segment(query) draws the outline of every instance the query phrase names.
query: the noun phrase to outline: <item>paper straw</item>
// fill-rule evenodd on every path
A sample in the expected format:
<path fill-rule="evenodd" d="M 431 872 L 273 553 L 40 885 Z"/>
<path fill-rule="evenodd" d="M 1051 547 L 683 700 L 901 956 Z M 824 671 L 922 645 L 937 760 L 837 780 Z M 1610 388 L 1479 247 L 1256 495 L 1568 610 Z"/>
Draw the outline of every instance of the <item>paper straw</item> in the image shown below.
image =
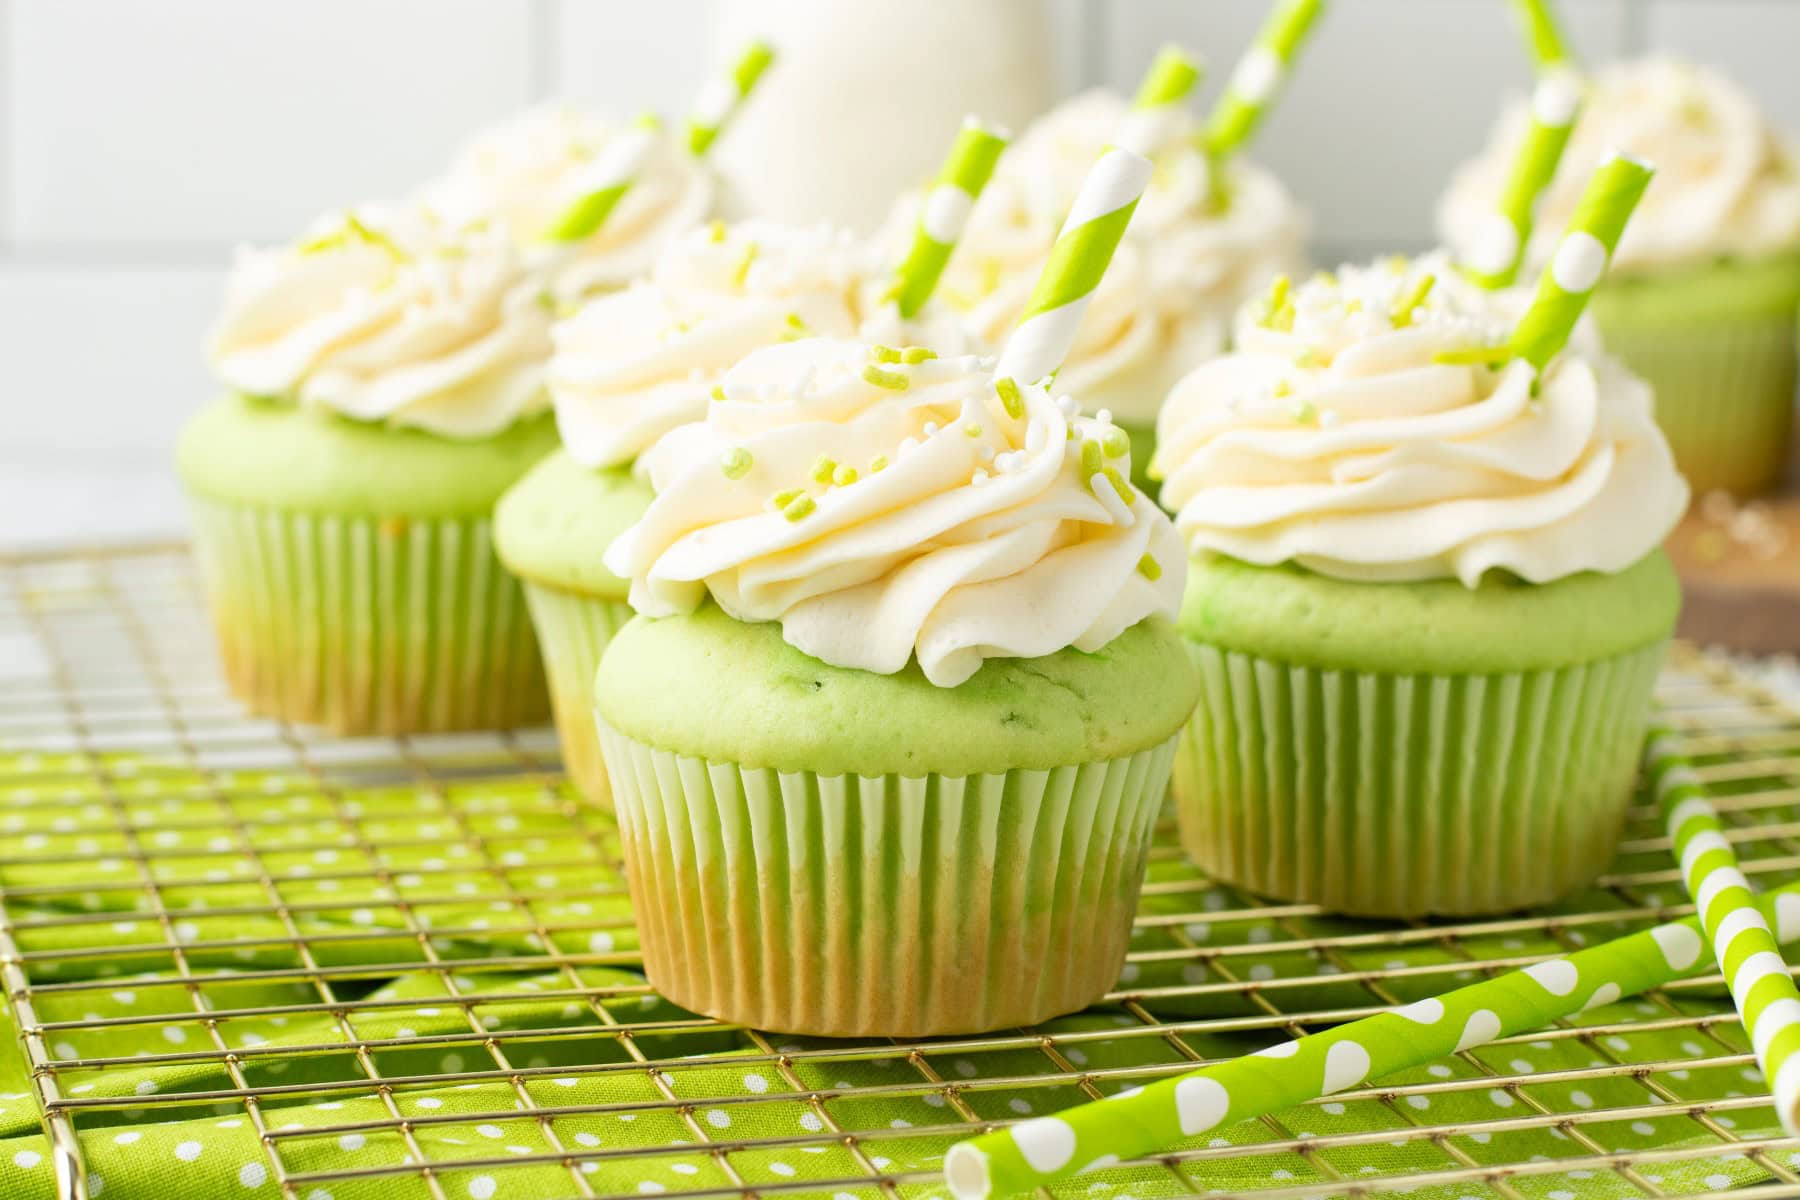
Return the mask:
<path fill-rule="evenodd" d="M 962 1200 L 1032 1190 L 1086 1170 L 1161 1151 L 1222 1126 L 1260 1117 L 1505 1037 L 1538 1029 L 1558 1019 L 1696 974 L 1708 967 L 1699 918 L 1669 923 L 1357 1021 L 1074 1108 L 988 1132 L 953 1146 L 944 1161 L 945 1177 L 952 1194 Z M 1754 898 L 1755 911 L 1775 925 L 1783 941 L 1800 937 L 1800 882 Z"/>
<path fill-rule="evenodd" d="M 896 271 L 897 282 L 894 294 L 902 317 L 911 318 L 920 311 L 935 287 L 965 227 L 974 204 L 991 176 L 998 158 L 1010 139 L 1009 132 L 984 126 L 976 117 L 967 117 L 939 174 L 924 198 L 909 251 Z"/>
<path fill-rule="evenodd" d="M 1608 261 L 1631 214 L 1649 183 L 1654 169 L 1648 164 L 1616 150 L 1595 170 L 1558 247 L 1541 276 L 1533 300 L 1516 327 L 1509 343 L 1513 351 L 1540 370 L 1563 348 L 1606 269 Z"/>
<path fill-rule="evenodd" d="M 646 114 L 607 145 L 579 177 L 579 198 L 569 205 L 545 230 L 543 236 L 548 241 L 566 242 L 584 239 L 600 229 L 616 206 L 640 175 L 655 146 L 662 122 L 653 114 Z"/>
<path fill-rule="evenodd" d="M 1790 1136 L 1800 1135 L 1800 993 L 1780 952 L 1778 942 L 1723 832 L 1724 827 L 1687 761 L 1674 748 L 1672 731 L 1652 728 L 1647 758 L 1663 821 L 1689 894 L 1695 901 L 1701 925 L 1711 943 L 1765 1078 L 1769 1080 L 1779 1119 Z"/>
<path fill-rule="evenodd" d="M 1115 144 L 1141 154 L 1151 155 L 1169 143 L 1175 135 L 1178 116 L 1202 77 L 1202 64 L 1178 46 L 1170 45 L 1162 48 L 1147 73 L 1115 140 Z"/>
<path fill-rule="evenodd" d="M 994 375 L 1032 384 L 1054 373 L 1067 355 L 1093 291 L 1109 264 L 1152 173 L 1151 161 L 1136 152 L 1114 147 L 1106 149 L 1088 174 L 1061 229 L 1022 316 L 1002 352 Z"/>
<path fill-rule="evenodd" d="M 1549 0 L 1513 0 L 1513 7 L 1524 29 L 1534 63 L 1541 72 L 1573 63 L 1566 39 Z"/>
<path fill-rule="evenodd" d="M 710 82 L 697 97 L 695 110 L 688 123 L 688 145 L 694 155 L 704 155 L 737 111 L 775 57 L 774 49 L 764 41 L 754 41 L 742 51 L 728 74 Z"/>
<path fill-rule="evenodd" d="M 1277 95 L 1297 51 L 1324 8 L 1324 0 L 1282 0 L 1237 65 L 1201 136 L 1203 148 L 1218 162 L 1239 150 L 1249 139 Z"/>
<path fill-rule="evenodd" d="M 1470 280 L 1492 291 L 1513 285 L 1532 229 L 1535 203 L 1554 176 L 1568 142 L 1582 102 L 1582 88 L 1578 76 L 1569 69 L 1547 71 L 1534 87 L 1527 134 L 1516 152 L 1495 208 L 1480 225 L 1462 268 Z"/>

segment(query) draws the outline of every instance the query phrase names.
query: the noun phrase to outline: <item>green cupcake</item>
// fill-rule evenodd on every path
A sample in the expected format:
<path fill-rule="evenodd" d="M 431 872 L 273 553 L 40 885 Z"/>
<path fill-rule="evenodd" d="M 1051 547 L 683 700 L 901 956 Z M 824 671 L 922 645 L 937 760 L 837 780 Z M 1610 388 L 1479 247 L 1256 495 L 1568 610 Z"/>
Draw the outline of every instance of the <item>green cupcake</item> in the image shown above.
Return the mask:
<path fill-rule="evenodd" d="M 1613 856 L 1631 793 L 1650 693 L 1679 608 L 1678 584 L 1658 545 L 1685 508 L 1688 494 L 1652 417 L 1649 389 L 1615 363 L 1562 353 L 1538 373 L 1529 361 L 1487 349 L 1506 337 L 1495 307 L 1470 288 L 1429 288 L 1419 267 L 1392 262 L 1312 279 L 1278 306 L 1249 305 L 1239 325 L 1239 350 L 1192 373 L 1171 395 L 1159 429 L 1163 496 L 1193 557 L 1179 625 L 1202 676 L 1202 697 L 1177 758 L 1175 792 L 1184 848 L 1204 870 L 1263 895 L 1361 915 L 1408 916 L 1494 912 L 1548 902 L 1590 881 Z"/>
<path fill-rule="evenodd" d="M 651 982 L 682 1006 L 758 1027 L 830 1036 L 921 1036 L 1027 1024 L 1092 1003 L 1116 981 L 1179 729 L 1194 704 L 1196 680 L 1169 620 L 1181 595 L 1182 549 L 1166 517 L 1125 482 L 1130 442 L 1112 425 L 1074 415 L 1039 386 L 997 385 L 982 360 L 821 338 L 758 350 L 730 371 L 704 422 L 679 429 L 656 446 L 657 500 L 606 556 L 640 613 L 609 645 L 599 669 L 595 705 Z"/>
<path fill-rule="evenodd" d="M 543 379 L 550 321 L 538 284 L 500 228 L 452 229 L 422 207 L 352 209 L 326 217 L 297 245 L 245 253 L 232 274 L 210 347 L 214 368 L 230 392 L 188 425 L 178 453 L 227 680 L 254 711 L 350 734 L 396 734 L 512 726 L 540 720 L 547 708 L 534 642 L 519 590 L 494 558 L 489 514 L 499 494 L 556 444 Z"/>
<path fill-rule="evenodd" d="M 1655 161 L 1658 171 L 1606 280 L 1593 297 L 1593 313 L 1606 347 L 1651 384 L 1658 420 L 1693 491 L 1760 492 L 1780 482 L 1789 452 L 1796 379 L 1796 321 L 1800 316 L 1800 177 L 1792 145 L 1763 118 L 1746 92 L 1715 71 L 1668 59 L 1655 58 L 1602 68 L 1590 80 L 1586 103 L 1556 177 L 1543 199 L 1539 232 L 1528 247 L 1531 264 L 1545 263 L 1593 165 L 1616 144 Z M 1522 104 L 1504 116 L 1485 154 L 1459 171 L 1439 210 L 1445 240 L 1464 255 L 1479 254 L 1487 211 L 1527 123 Z"/>

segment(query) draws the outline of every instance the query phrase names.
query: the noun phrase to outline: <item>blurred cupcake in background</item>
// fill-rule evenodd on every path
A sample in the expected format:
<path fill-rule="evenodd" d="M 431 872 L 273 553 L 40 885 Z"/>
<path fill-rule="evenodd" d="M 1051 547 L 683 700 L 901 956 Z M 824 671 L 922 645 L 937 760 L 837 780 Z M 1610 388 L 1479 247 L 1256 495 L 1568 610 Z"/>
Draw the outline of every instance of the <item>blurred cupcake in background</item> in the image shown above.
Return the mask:
<path fill-rule="evenodd" d="M 1156 414 L 1171 385 L 1196 365 L 1226 349 L 1232 312 L 1275 273 L 1294 273 L 1302 267 L 1309 220 L 1278 180 L 1243 155 L 1251 135 L 1277 93 L 1322 5 L 1318 0 L 1289 0 L 1276 6 L 1268 25 L 1240 62 L 1208 122 L 1197 121 L 1186 108 L 1200 77 L 1199 65 L 1174 47 L 1162 51 L 1132 102 L 1106 91 L 1091 91 L 1069 100 L 1033 123 L 1002 159 L 994 181 L 970 215 L 964 246 L 943 285 L 943 296 L 980 337 L 997 341 L 1018 319 L 1082 179 L 1105 147 L 1117 144 L 1148 155 L 1156 165 L 1155 175 L 1088 313 L 1057 383 L 1095 410 L 1105 410 L 1131 436 L 1140 487 L 1151 455 Z M 923 198 L 904 196 L 889 221 L 891 240 L 910 230 Z"/>
<path fill-rule="evenodd" d="M 291 246 L 240 252 L 207 348 L 226 395 L 189 423 L 178 454 L 227 678 L 237 695 L 259 714 L 320 724 L 340 733 L 402 733 L 511 726 L 541 719 L 547 707 L 534 642 L 517 585 L 501 570 L 492 550 L 489 514 L 498 495 L 556 443 L 544 378 L 552 318 L 539 280 L 503 227 L 451 227 L 428 209 L 415 205 L 355 208 L 327 215 Z"/>
<path fill-rule="evenodd" d="M 827 227 L 800 229 L 751 220 L 731 227 L 719 222 L 683 235 L 658 259 L 648 278 L 620 292 L 594 299 L 556 326 L 549 377 L 562 446 L 505 495 L 496 512 L 498 549 L 508 568 L 522 580 L 542 645 L 566 768 L 585 796 L 605 806 L 611 802 L 592 717 L 595 670 L 608 640 L 629 617 L 626 581 L 607 570 L 601 559 L 614 538 L 641 517 L 652 499 L 646 454 L 664 435 L 684 424 L 705 420 L 727 371 L 753 350 L 811 336 L 862 336 L 886 344 L 930 343 L 954 354 L 977 348 L 956 319 L 928 300 L 936 274 L 948 259 L 955 232 L 940 226 L 945 242 L 921 236 L 899 275 L 873 244 Z M 970 123 L 957 138 L 942 185 L 967 198 L 979 193 L 1004 142 L 1003 136 Z"/>
<path fill-rule="evenodd" d="M 1592 303 L 1605 345 L 1652 384 L 1657 416 L 1694 491 L 1757 492 L 1778 483 L 1787 458 L 1796 380 L 1796 319 L 1800 312 L 1800 180 L 1791 143 L 1771 127 L 1744 90 L 1716 71 L 1663 57 L 1603 67 L 1585 82 L 1585 105 L 1562 162 L 1542 199 L 1539 231 L 1522 250 L 1529 269 L 1545 264 L 1589 174 L 1612 145 L 1656 161 L 1658 173 L 1618 250 L 1612 269 Z M 1479 258 L 1491 226 L 1492 197 L 1532 123 L 1531 107 L 1517 103 L 1503 115 L 1482 155 L 1459 170 L 1438 209 L 1442 235 L 1461 258 Z"/>

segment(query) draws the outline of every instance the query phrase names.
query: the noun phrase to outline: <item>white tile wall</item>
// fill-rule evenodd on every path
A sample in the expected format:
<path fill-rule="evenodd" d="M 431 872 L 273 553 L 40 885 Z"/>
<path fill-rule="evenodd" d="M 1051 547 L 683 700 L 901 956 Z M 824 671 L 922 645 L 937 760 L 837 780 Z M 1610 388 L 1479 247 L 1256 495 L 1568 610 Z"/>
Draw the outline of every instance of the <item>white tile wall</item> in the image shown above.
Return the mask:
<path fill-rule="evenodd" d="M 704 70 L 712 5 L 732 0 L 0 0 L 0 448 L 0 491 L 9 496 L 69 464 L 96 463 L 106 479 L 157 479 L 181 421 L 211 390 L 197 348 L 233 241 L 285 236 L 322 206 L 403 188 L 436 167 L 466 130 L 544 95 L 558 94 L 619 110 L 683 111 Z M 1322 257 L 1424 243 L 1432 198 L 1450 167 L 1480 142 L 1505 90 L 1524 86 L 1528 70 L 1501 0 L 1336 0 L 1259 149 L 1317 214 Z M 1791 66 L 1800 38 L 1800 0 L 1561 0 L 1575 38 L 1590 61 L 1655 45 L 1721 64 L 1754 92 L 1778 122 L 1800 131 L 1800 77 Z M 1268 0 L 1043 0 L 1054 22 L 1055 77 L 1069 88 L 1088 81 L 1128 88 L 1158 44 L 1177 39 L 1210 59 L 1215 88 L 1265 12 Z M 91 521 L 91 505 L 0 503 L 0 546 L 59 532 L 58 511 Z M 159 501 L 141 506 L 133 532 L 173 510 Z"/>

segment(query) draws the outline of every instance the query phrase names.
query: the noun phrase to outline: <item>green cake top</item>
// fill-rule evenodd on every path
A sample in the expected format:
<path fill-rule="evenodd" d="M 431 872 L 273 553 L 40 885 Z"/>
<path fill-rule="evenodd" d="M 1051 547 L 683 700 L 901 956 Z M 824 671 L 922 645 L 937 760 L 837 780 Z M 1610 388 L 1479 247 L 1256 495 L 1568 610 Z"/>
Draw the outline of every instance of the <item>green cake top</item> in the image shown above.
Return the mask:
<path fill-rule="evenodd" d="M 592 596 L 624 600 L 630 584 L 607 570 L 601 559 L 606 549 L 619 534 L 642 517 L 652 501 L 651 491 L 625 468 L 594 470 L 581 466 L 563 449 L 546 457 L 502 497 L 495 511 L 495 548 L 510 571 L 539 583 Z"/>
<path fill-rule="evenodd" d="M 1548 584 L 1531 584 L 1491 571 L 1472 589 L 1453 579 L 1376 583 L 1340 580 L 1291 566 L 1259 567 L 1217 554 L 1192 559 L 1179 624 L 1186 635 L 1218 647 L 1308 667 L 1393 673 L 1466 674 L 1509 672 L 1561 667 L 1640 649 L 1670 636 L 1680 605 L 1680 586 L 1666 557 L 1659 549 L 1615 576 L 1585 571 Z"/>
<path fill-rule="evenodd" d="M 1035 659 L 993 658 L 957 688 L 935 687 L 913 662 L 892 676 L 828 665 L 786 644 L 775 622 L 738 622 L 710 603 L 686 616 L 632 620 L 614 638 L 603 657 L 596 682 L 598 712 L 617 731 L 658 748 L 717 761 L 822 774 L 966 775 L 1020 769 L 1041 769 L 1111 759 L 1155 746 L 1176 733 L 1198 700 L 1198 680 L 1179 636 L 1167 621 L 1156 617 L 1132 626 L 1095 654 L 1067 649 Z"/>
<path fill-rule="evenodd" d="M 381 426 L 283 402 L 229 396 L 205 408 L 185 428 L 177 449 L 179 474 L 189 491 L 209 500 L 293 510 L 372 516 L 440 517 L 486 515 L 502 492 L 556 445 L 555 427 L 548 413 L 522 421 L 489 438 L 473 440 L 451 439 L 416 430 Z"/>

